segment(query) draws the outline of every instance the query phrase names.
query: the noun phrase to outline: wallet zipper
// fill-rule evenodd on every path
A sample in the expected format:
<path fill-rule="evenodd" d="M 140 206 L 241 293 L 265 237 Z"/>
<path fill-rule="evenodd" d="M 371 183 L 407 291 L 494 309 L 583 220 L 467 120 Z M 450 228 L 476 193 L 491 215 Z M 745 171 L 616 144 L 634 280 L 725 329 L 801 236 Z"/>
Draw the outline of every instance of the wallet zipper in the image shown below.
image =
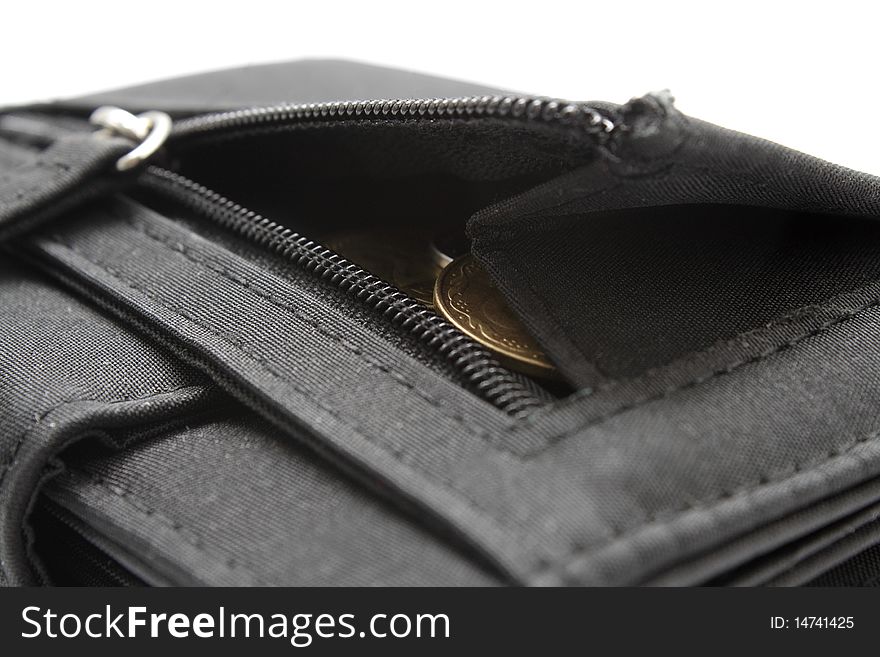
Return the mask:
<path fill-rule="evenodd" d="M 466 388 L 510 415 L 522 418 L 547 402 L 519 377 L 500 365 L 486 349 L 466 336 L 433 311 L 336 253 L 303 235 L 241 206 L 213 191 L 172 171 L 151 165 L 140 179 L 140 184 L 171 197 L 244 238 L 283 257 L 340 289 L 425 345 L 460 375 Z M 187 139 L 219 137 L 237 131 L 271 130 L 300 125 L 366 119 L 399 120 L 477 119 L 482 118 L 536 123 L 582 132 L 595 145 L 604 144 L 619 126 L 611 115 L 587 104 L 525 96 L 482 96 L 440 99 L 383 100 L 278 105 L 206 114 L 180 120 L 174 123 L 169 138 L 169 147 Z"/>
<path fill-rule="evenodd" d="M 355 119 L 414 120 L 486 118 L 537 123 L 571 128 L 581 131 L 597 144 L 606 142 L 619 127 L 618 120 L 610 113 L 587 104 L 539 97 L 496 95 L 489 96 L 430 99 L 411 99 L 333 102 L 300 104 L 286 104 L 205 114 L 176 121 L 171 132 L 170 141 L 251 128 L 276 128 L 307 123 L 327 123 Z"/>
<path fill-rule="evenodd" d="M 487 350 L 466 336 L 433 311 L 377 277 L 324 246 L 276 222 L 264 217 L 177 173 L 151 165 L 140 178 L 139 185 L 190 209 L 251 242 L 284 258 L 298 267 L 329 283 L 378 314 L 398 329 L 413 337 L 450 366 L 460 377 L 466 388 L 505 412 L 516 417 L 523 417 L 546 402 L 517 376 L 499 364 Z"/>

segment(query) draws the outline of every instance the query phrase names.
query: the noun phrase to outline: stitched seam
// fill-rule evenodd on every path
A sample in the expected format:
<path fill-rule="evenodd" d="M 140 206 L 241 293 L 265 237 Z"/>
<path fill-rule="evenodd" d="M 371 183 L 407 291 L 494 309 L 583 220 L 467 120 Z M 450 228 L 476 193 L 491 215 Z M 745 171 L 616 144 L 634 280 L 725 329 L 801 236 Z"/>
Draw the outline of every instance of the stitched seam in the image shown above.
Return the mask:
<path fill-rule="evenodd" d="M 503 522 L 461 491 L 453 486 L 452 480 L 439 478 L 435 473 L 414 463 L 405 461 L 401 452 L 393 449 L 372 435 L 359 424 L 353 423 L 350 418 L 344 417 L 335 409 L 328 406 L 307 390 L 275 370 L 271 363 L 251 352 L 242 344 L 233 341 L 215 328 L 200 320 L 187 314 L 185 310 L 173 307 L 150 291 L 127 279 L 118 272 L 104 264 L 93 261 L 72 247 L 58 242 L 53 242 L 59 246 L 66 248 L 93 265 L 101 269 L 104 273 L 143 295 L 164 309 L 205 330 L 248 358 L 262 369 L 263 373 L 294 390 L 320 409 L 335 418 L 342 424 L 367 442 L 375 445 L 397 462 L 423 475 L 426 479 L 439 485 L 459 499 L 479 515 L 485 517 L 494 524 L 505 529 L 515 529 Z"/>
<path fill-rule="evenodd" d="M 365 353 L 356 345 L 352 344 L 341 335 L 332 331 L 314 319 L 303 314 L 295 307 L 272 294 L 262 291 L 247 280 L 235 275 L 225 268 L 215 266 L 193 253 L 191 248 L 181 243 L 176 243 L 165 237 L 152 233 L 146 225 L 129 223 L 136 229 L 148 238 L 180 254 L 193 263 L 215 273 L 225 279 L 259 297 L 286 313 L 306 323 L 322 335 L 328 338 L 373 368 L 384 374 L 391 380 L 403 387 L 434 407 L 440 415 L 452 421 L 464 430 L 466 434 L 489 442 L 490 438 L 488 431 L 471 426 L 461 414 L 450 412 L 442 400 L 436 399 L 422 391 L 404 375 L 377 359 Z M 117 277 L 124 280 L 117 272 Z"/>
<path fill-rule="evenodd" d="M 562 556 L 557 563 L 534 570 L 528 576 L 529 578 L 547 575 L 553 576 L 560 582 L 577 581 L 578 575 L 564 572 L 577 566 L 576 561 L 588 553 L 601 551 L 615 544 L 619 544 L 655 525 L 672 526 L 687 514 L 699 511 L 712 511 L 720 505 L 740 500 L 766 487 L 781 483 L 802 475 L 816 471 L 829 462 L 849 456 L 854 450 L 867 443 L 877 441 L 880 431 L 875 430 L 852 439 L 845 444 L 829 450 L 821 455 L 793 463 L 769 472 L 762 472 L 755 478 L 730 491 L 723 490 L 708 499 L 695 503 L 686 502 L 678 506 L 666 507 L 650 514 L 642 521 L 634 525 L 614 529 L 612 537 L 608 540 L 595 545 L 574 544 L 571 549 Z"/>
<path fill-rule="evenodd" d="M 838 318 L 848 311 L 834 306 L 850 296 L 871 291 L 880 284 L 880 279 L 829 298 L 820 303 L 806 304 L 756 328 L 749 329 L 732 337 L 720 340 L 705 348 L 691 353 L 663 365 L 653 367 L 646 370 L 634 379 L 616 379 L 599 386 L 577 392 L 547 408 L 540 409 L 520 422 L 527 425 L 532 425 L 540 418 L 559 410 L 575 407 L 583 400 L 600 393 L 612 390 L 624 383 L 634 383 L 647 381 L 675 367 L 683 367 L 697 358 L 705 357 L 744 340 L 765 338 L 772 335 L 776 329 L 799 320 L 814 320 L 822 313 L 833 312 Z M 857 311 L 867 309 L 859 307 L 853 310 Z M 518 431 L 519 426 L 513 428 Z"/>
<path fill-rule="evenodd" d="M 208 546 L 202 537 L 195 531 L 154 508 L 142 500 L 130 489 L 110 481 L 99 475 L 80 469 L 70 469 L 69 472 L 82 481 L 84 480 L 110 493 L 147 518 L 154 518 L 171 531 L 187 544 L 213 560 L 218 559 L 220 564 L 229 572 L 242 571 L 252 577 L 255 585 L 264 586 L 272 585 L 261 579 L 251 570 L 252 564 L 244 565 L 231 555 L 221 554 L 222 550 L 212 554 L 214 547 L 209 550 Z"/>
<path fill-rule="evenodd" d="M 704 375 L 655 393 L 638 398 L 597 417 L 592 418 L 569 429 L 546 439 L 546 443 L 536 450 L 528 452 L 529 457 L 539 454 L 553 445 L 591 427 L 601 424 L 629 411 L 666 398 L 677 392 L 691 388 L 713 379 L 729 374 L 747 365 L 758 363 L 778 353 L 793 347 L 803 341 L 825 332 L 837 325 L 849 320 L 870 309 L 880 306 L 880 299 L 874 299 L 816 327 L 783 343 L 720 367 Z M 511 427 L 511 431 L 520 431 L 523 425 Z"/>
<path fill-rule="evenodd" d="M 569 351 L 577 353 L 586 364 L 594 369 L 597 374 L 604 379 L 608 378 L 596 360 L 591 358 L 584 352 L 583 348 L 572 340 L 567 333 L 557 330 L 558 335 L 565 343 Z M 554 326 L 558 329 L 561 325 L 558 316 L 544 300 L 543 297 L 534 286 L 528 277 L 522 279 L 534 303 L 538 304 L 543 312 L 541 314 L 552 318 Z M 507 253 L 499 249 L 490 251 L 503 260 L 505 267 L 509 272 L 514 263 Z"/>
<path fill-rule="evenodd" d="M 48 416 L 64 406 L 76 403 L 87 402 L 97 402 L 110 405 L 120 403 L 135 401 L 144 401 L 157 396 L 174 393 L 182 390 L 200 388 L 201 386 L 184 385 L 172 389 L 157 391 L 141 397 L 123 397 L 106 400 L 99 398 L 78 398 L 63 400 L 53 405 L 37 416 L 32 424 L 21 434 L 12 450 L 6 463 L 4 463 L 3 470 L 0 474 L 0 498 L 5 497 L 7 493 L 4 488 L 5 479 L 8 473 L 16 463 L 21 448 L 26 440 Z M 4 565 L 0 559 L 0 574 L 5 582 L 9 579 Z"/>

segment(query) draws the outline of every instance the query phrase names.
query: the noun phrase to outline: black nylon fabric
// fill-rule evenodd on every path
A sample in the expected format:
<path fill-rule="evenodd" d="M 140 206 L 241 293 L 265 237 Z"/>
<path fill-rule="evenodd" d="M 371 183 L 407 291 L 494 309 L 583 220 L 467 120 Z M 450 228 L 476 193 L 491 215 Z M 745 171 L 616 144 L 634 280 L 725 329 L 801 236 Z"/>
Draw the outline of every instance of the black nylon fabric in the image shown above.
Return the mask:
<path fill-rule="evenodd" d="M 100 536 L 113 535 L 118 544 L 143 546 L 139 553 L 154 555 L 142 567 L 145 577 L 172 584 L 328 586 L 492 585 L 497 579 L 333 470 L 291 440 L 279 440 L 279 431 L 239 409 L 137 443 L 122 451 L 110 451 L 85 444 L 65 457 L 66 471 L 47 486 L 44 496 L 85 516 L 91 531 Z M 167 562 L 199 575 L 195 583 L 163 568 Z"/>
<path fill-rule="evenodd" d="M 624 211 L 575 213 L 533 233 L 515 235 L 485 256 L 496 270 L 511 301 L 535 327 L 534 332 L 550 354 L 569 354 L 564 345 L 569 344 L 577 357 L 558 361 L 581 387 L 600 385 L 614 379 L 630 378 L 782 318 L 808 314 L 826 300 L 880 279 L 880 224 L 872 219 L 844 218 L 747 206 L 713 205 L 680 205 Z"/>
<path fill-rule="evenodd" d="M 635 100 L 620 110 L 622 125 L 618 136 L 593 162 L 567 175 L 477 213 L 468 224 L 475 255 L 484 263 L 514 309 L 569 379 L 583 388 L 633 376 L 776 319 L 854 287 L 876 275 L 877 232 L 869 223 L 840 217 L 880 217 L 880 180 L 758 139 L 680 115 L 667 95 L 653 95 Z"/>
<path fill-rule="evenodd" d="M 813 580 L 808 584 L 812 586 L 827 586 L 844 587 L 853 586 L 876 587 L 880 586 L 880 545 L 877 545 L 862 552 Z"/>
<path fill-rule="evenodd" d="M 824 523 L 815 527 L 814 531 L 804 534 L 799 538 L 712 581 L 712 585 L 745 586 L 765 585 L 778 586 L 792 586 L 807 583 L 816 573 L 829 569 L 860 549 L 877 541 L 880 511 L 880 503 L 872 501 L 869 505 L 834 522 L 829 521 L 833 514 L 824 513 Z M 800 517 L 793 516 L 777 527 L 776 531 L 785 531 L 784 525 L 803 522 L 807 515 L 819 516 L 819 510 L 814 507 L 804 511 Z M 871 488 L 876 488 L 878 482 L 875 481 L 845 495 L 858 495 L 864 499 L 871 499 Z M 834 504 L 835 499 L 822 503 L 819 507 Z"/>
<path fill-rule="evenodd" d="M 91 531 L 90 542 L 152 583 L 519 583 L 544 585 L 702 583 L 725 579 L 778 584 L 808 582 L 866 547 L 874 538 L 879 470 L 880 281 L 876 267 L 877 180 L 682 116 L 663 97 L 646 97 L 620 109 L 621 128 L 607 145 L 581 153 L 578 140 L 543 143 L 553 167 L 536 166 L 536 152 L 506 163 L 540 176 L 511 178 L 474 202 L 513 196 L 477 213 L 470 223 L 474 249 L 522 317 L 581 390 L 524 418 L 512 418 L 463 389 L 342 301 L 292 277 L 167 211 L 122 197 L 81 205 L 14 246 L 52 277 L 44 279 L 14 259 L 2 263 L 0 332 L 3 336 L 0 555 L 4 583 L 31 583 L 39 575 L 26 518 L 39 489 Z M 405 185 L 424 144 L 454 143 L 456 127 L 445 127 L 420 141 L 402 136 L 380 172 L 386 190 Z M 215 181 L 236 180 L 258 203 L 264 191 L 240 169 L 216 159 Z M 219 421 L 203 417 L 229 401 L 218 386 L 244 403 L 247 410 Z M 23 154 L 18 146 L 0 143 L 0 167 L 15 169 Z M 65 451 L 72 443 L 97 437 L 123 451 L 114 454 L 91 446 Z M 480 148 L 469 148 L 467 172 L 478 177 Z M 455 175 L 452 156 L 427 175 Z M 371 168 L 367 159 L 346 170 L 354 178 Z M 60 460 L 71 467 L 51 484 Z M 233 444 L 245 458 L 225 459 Z M 282 195 L 265 208 L 284 208 Z"/>
<path fill-rule="evenodd" d="M 799 586 L 806 585 L 822 574 L 829 571 L 880 542 L 880 522 L 876 519 L 853 529 L 851 533 L 818 552 L 798 561 L 792 568 L 769 581 L 767 585 L 776 586 Z"/>
<path fill-rule="evenodd" d="M 51 460 L 70 442 L 86 436 L 102 436 L 109 440 L 114 434 L 135 427 L 182 420 L 212 404 L 212 393 L 207 383 L 190 368 L 166 360 L 159 350 L 71 297 L 22 264 L 6 255 L 0 266 L 0 325 L 4 336 L 0 343 L 0 417 L 3 421 L 0 436 L 0 577 L 6 583 L 29 583 L 34 580 L 27 553 L 25 518 L 36 490 L 51 467 Z"/>
<path fill-rule="evenodd" d="M 54 285 L 28 267 L 8 258 L 0 264 L 0 329 L 5 337 L 0 343 L 0 416 L 3 428 L 0 438 L 0 583 L 29 585 L 39 581 L 30 546 L 32 538 L 26 516 L 42 481 L 51 481 L 61 466 L 56 460 L 69 445 L 92 439 L 90 448 L 63 462 L 71 471 L 49 488 L 62 501 L 89 499 L 83 515 L 94 522 L 89 531 L 98 541 L 113 539 L 129 549 L 139 547 L 137 559 L 147 571 L 161 573 L 163 583 L 235 585 L 264 583 L 357 584 L 390 584 L 491 583 L 497 580 L 467 558 L 408 521 L 325 464 L 224 397 L 218 396 L 194 370 L 167 356 L 154 345 Z M 206 424 L 198 417 L 223 410 L 226 420 Z M 129 447 L 119 456 L 104 443 Z M 331 568 L 325 560 L 328 550 L 338 550 Z M 177 528 L 196 526 L 195 534 Z"/>
<path fill-rule="evenodd" d="M 53 130 L 39 139 L 37 144 L 17 144 L 22 120 L 18 117 L 0 115 L 0 144 L 4 138 L 10 142 L 0 148 L 3 153 L 0 162 L 4 165 L 0 172 L 0 244 L 88 199 L 121 187 L 127 177 L 107 175 L 120 157 L 133 148 L 132 143 L 121 138 L 109 137 L 96 138 L 90 134 L 62 133 Z M 32 122 L 28 122 L 27 130 L 31 130 Z"/>

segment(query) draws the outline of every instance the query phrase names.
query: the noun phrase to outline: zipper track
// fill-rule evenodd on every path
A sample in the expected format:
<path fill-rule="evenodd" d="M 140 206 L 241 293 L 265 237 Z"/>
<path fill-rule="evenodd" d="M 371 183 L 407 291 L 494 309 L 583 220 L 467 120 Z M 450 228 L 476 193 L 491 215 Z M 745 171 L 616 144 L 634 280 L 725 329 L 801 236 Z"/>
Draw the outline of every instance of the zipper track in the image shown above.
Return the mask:
<path fill-rule="evenodd" d="M 387 320 L 394 326 L 413 337 L 446 361 L 461 378 L 466 388 L 505 412 L 515 417 L 524 417 L 546 403 L 511 372 L 500 365 L 486 349 L 459 331 L 436 313 L 340 255 L 278 223 L 264 217 L 179 174 L 150 165 L 140 180 L 141 185 L 176 201 L 256 244 L 272 251 L 319 278 L 329 282 Z"/>
<path fill-rule="evenodd" d="M 174 172 L 151 165 L 140 179 L 142 185 L 166 195 L 262 247 L 267 248 L 347 293 L 425 345 L 448 362 L 467 388 L 513 417 L 523 417 L 547 403 L 518 377 L 498 363 L 488 350 L 466 336 L 428 308 L 334 252 L 280 224 L 244 208 L 215 192 Z M 619 127 L 612 115 L 587 104 L 532 96 L 490 95 L 453 98 L 380 100 L 277 105 L 206 114 L 176 121 L 170 139 L 175 143 L 192 138 L 220 137 L 239 130 L 247 132 L 291 128 L 305 124 L 330 124 L 341 121 L 378 119 L 388 121 L 492 119 L 545 125 L 586 135 L 592 144 L 598 146 L 605 144 Z"/>
<path fill-rule="evenodd" d="M 532 96 L 495 95 L 449 98 L 352 101 L 299 104 L 286 104 L 206 114 L 179 120 L 175 124 L 170 137 L 174 140 L 244 128 L 269 128 L 313 122 L 330 122 L 354 119 L 412 120 L 489 118 L 538 123 L 578 129 L 589 136 L 597 144 L 605 143 L 618 128 L 616 117 L 587 104 Z"/>

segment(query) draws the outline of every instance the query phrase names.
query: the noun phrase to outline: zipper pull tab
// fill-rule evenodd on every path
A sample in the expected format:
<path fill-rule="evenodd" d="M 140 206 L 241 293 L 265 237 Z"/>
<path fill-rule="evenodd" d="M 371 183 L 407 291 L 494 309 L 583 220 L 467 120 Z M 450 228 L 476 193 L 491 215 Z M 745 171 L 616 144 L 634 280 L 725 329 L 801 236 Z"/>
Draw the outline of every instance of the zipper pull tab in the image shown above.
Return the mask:
<path fill-rule="evenodd" d="M 172 127 L 172 119 L 168 114 L 158 111 L 149 111 L 136 115 L 117 107 L 109 106 L 102 106 L 93 111 L 89 119 L 92 124 L 101 127 L 106 134 L 121 136 L 136 142 L 137 146 L 128 153 L 117 160 L 115 168 L 119 171 L 127 171 L 142 164 L 158 151 L 170 135 Z"/>

